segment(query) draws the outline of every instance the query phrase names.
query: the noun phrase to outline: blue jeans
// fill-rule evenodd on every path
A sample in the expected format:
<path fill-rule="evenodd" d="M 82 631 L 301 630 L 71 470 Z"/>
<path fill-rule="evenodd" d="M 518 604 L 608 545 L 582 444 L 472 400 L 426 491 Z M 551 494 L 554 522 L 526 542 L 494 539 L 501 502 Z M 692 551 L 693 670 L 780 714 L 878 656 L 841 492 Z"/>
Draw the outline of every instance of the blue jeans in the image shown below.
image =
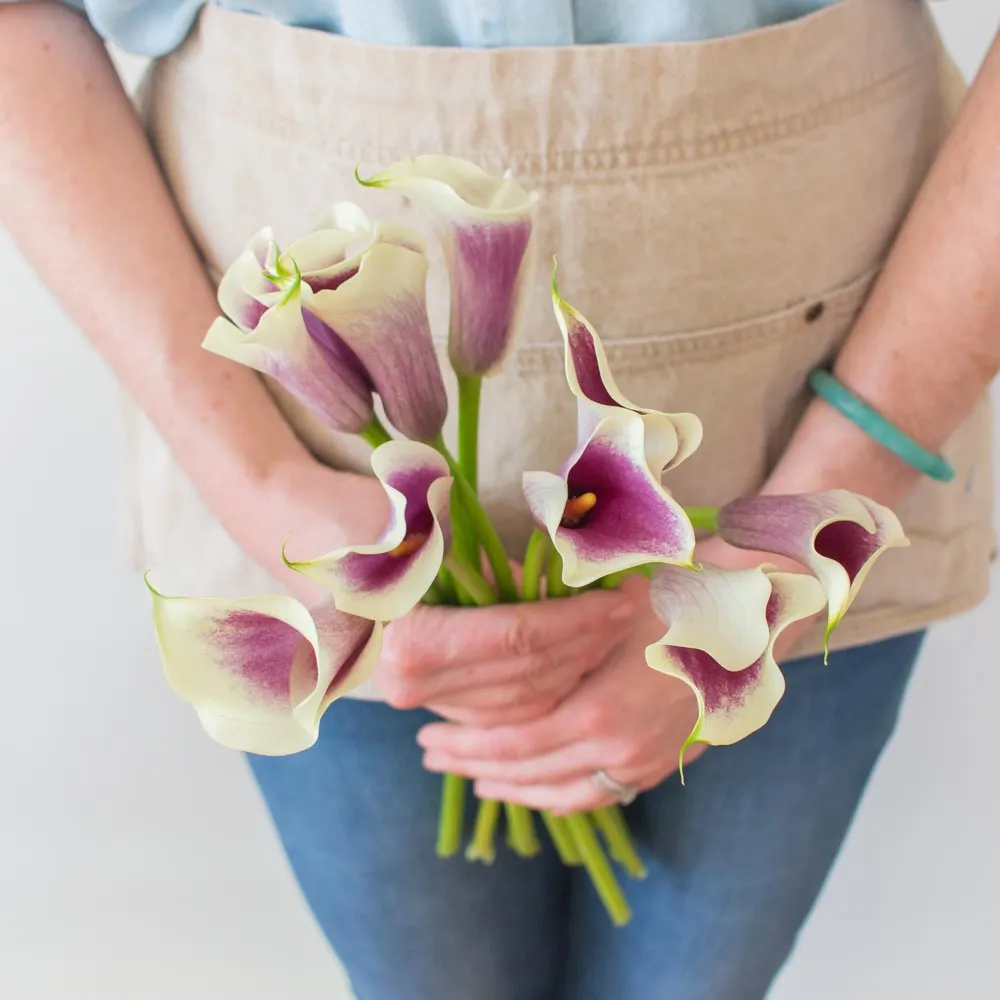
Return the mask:
<path fill-rule="evenodd" d="M 536 859 L 522 861 L 503 849 L 492 868 L 434 856 L 440 778 L 423 771 L 414 733 L 431 717 L 422 711 L 399 712 L 377 703 L 341 701 L 328 712 L 319 744 L 307 753 L 285 758 L 251 757 L 251 764 L 301 887 L 317 919 L 347 969 L 359 1000 L 755 1000 L 763 996 L 788 955 L 839 849 L 876 760 L 889 737 L 923 636 L 914 634 L 832 655 L 828 667 L 817 657 L 786 664 L 787 692 L 768 726 L 735 747 L 711 749 L 688 769 L 686 788 L 674 776 L 630 805 L 627 816 L 650 871 L 645 882 L 623 881 L 635 915 L 629 927 L 614 930 L 583 873 L 561 866 L 549 847 Z"/>

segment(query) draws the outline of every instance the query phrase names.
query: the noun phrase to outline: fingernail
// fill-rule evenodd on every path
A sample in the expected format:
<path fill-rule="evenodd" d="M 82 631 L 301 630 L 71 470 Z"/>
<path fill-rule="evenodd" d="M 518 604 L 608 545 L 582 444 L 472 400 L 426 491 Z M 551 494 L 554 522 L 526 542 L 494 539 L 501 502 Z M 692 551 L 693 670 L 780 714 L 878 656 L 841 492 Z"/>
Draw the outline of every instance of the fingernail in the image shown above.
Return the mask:
<path fill-rule="evenodd" d="M 630 619 L 635 615 L 635 606 L 632 602 L 628 601 L 621 603 L 612 610 L 608 617 L 610 621 L 618 622 Z"/>

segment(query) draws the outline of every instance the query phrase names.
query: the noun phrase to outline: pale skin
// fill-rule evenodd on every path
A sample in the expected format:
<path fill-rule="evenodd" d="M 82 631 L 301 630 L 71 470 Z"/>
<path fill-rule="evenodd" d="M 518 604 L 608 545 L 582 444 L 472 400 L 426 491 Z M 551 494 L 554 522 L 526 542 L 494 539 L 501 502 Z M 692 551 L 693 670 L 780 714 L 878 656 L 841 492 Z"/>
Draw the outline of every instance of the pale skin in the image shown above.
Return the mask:
<path fill-rule="evenodd" d="M 389 511 L 378 483 L 318 465 L 295 436 L 254 373 L 200 350 L 202 335 L 218 312 L 216 300 L 101 42 L 78 14 L 55 2 L 0 5 L 0 219 L 69 313 L 155 423 L 222 524 L 249 554 L 308 601 L 318 593 L 282 566 L 278 552 L 290 532 L 292 557 L 375 539 Z M 649 789 L 676 771 L 678 750 L 692 727 L 696 708 L 686 687 L 647 668 L 643 649 L 665 630 L 648 609 L 641 580 L 632 580 L 618 593 L 587 594 L 535 607 L 476 609 L 423 608 L 389 628 L 379 680 L 392 705 L 431 708 L 451 721 L 429 725 L 419 734 L 428 768 L 469 775 L 480 794 L 562 812 L 611 803 L 590 777 L 599 767 L 626 784 Z M 962 421 L 1000 368 L 1000 184 L 1000 45 L 996 43 L 836 366 L 838 377 L 918 441 L 935 451 Z M 918 476 L 819 400 L 811 405 L 763 490 L 774 494 L 847 487 L 894 507 L 912 487 Z M 756 564 L 764 557 L 735 550 L 714 539 L 699 546 L 698 557 L 733 568 Z"/>

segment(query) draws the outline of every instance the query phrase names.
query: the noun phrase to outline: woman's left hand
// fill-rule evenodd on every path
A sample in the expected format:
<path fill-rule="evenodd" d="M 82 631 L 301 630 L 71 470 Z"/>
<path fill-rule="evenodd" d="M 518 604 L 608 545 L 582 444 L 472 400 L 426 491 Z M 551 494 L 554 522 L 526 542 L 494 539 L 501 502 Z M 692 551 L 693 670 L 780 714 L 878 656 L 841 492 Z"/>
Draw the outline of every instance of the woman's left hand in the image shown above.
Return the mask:
<path fill-rule="evenodd" d="M 687 686 L 646 666 L 645 647 L 663 636 L 665 628 L 648 607 L 648 581 L 636 577 L 622 585 L 634 594 L 637 611 L 634 629 L 598 669 L 586 676 L 551 713 L 527 723 L 489 728 L 441 723 L 423 727 L 417 739 L 425 749 L 424 764 L 429 770 L 464 775 L 475 780 L 476 795 L 560 813 L 589 810 L 615 803 L 617 798 L 593 780 L 595 772 L 602 770 L 614 781 L 642 792 L 656 785 L 677 770 L 679 751 L 698 718 L 695 698 Z M 705 747 L 695 746 L 686 751 L 685 763 L 699 755 Z"/>

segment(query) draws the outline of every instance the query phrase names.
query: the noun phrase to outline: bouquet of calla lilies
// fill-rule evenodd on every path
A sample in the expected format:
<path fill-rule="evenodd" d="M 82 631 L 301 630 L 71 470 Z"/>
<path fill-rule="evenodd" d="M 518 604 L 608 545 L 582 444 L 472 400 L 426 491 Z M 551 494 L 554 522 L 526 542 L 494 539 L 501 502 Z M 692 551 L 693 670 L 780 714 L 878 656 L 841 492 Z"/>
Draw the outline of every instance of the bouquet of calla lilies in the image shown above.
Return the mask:
<path fill-rule="evenodd" d="M 168 681 L 195 709 L 210 737 L 228 747 L 256 754 L 283 755 L 305 751 L 314 744 L 328 705 L 369 679 L 378 666 L 383 628 L 422 602 L 473 605 L 558 599 L 585 587 L 615 587 L 630 573 L 650 575 L 650 599 L 666 633 L 645 651 L 648 666 L 691 687 L 698 702 L 699 717 L 681 752 L 694 743 L 731 745 L 764 725 L 784 693 L 784 679 L 774 657 L 775 642 L 785 626 L 827 610 L 827 638 L 853 601 L 875 559 L 887 548 L 908 544 L 894 513 L 850 492 L 738 498 L 721 508 L 683 508 L 661 480 L 699 447 L 703 426 L 694 414 L 651 411 L 629 401 L 616 385 L 597 331 L 558 291 L 553 270 L 552 303 L 563 341 L 568 388 L 578 401 L 578 445 L 559 471 L 525 471 L 523 493 L 537 526 L 524 552 L 508 554 L 477 496 L 477 457 L 480 387 L 511 350 L 534 258 L 536 198 L 508 174 L 496 178 L 468 161 L 446 156 L 423 156 L 394 165 L 360 184 L 403 194 L 429 215 L 443 246 L 452 291 L 448 355 L 458 380 L 458 442 L 454 453 L 442 436 L 448 404 L 428 316 L 425 287 L 429 265 L 423 236 L 400 225 L 370 222 L 355 204 L 337 203 L 314 231 L 283 252 L 265 228 L 229 269 L 218 287 L 222 316 L 209 329 L 203 347 L 276 380 L 330 429 L 360 436 L 373 447 L 371 465 L 389 500 L 392 513 L 380 540 L 286 564 L 326 589 L 329 601 L 311 609 L 286 594 L 225 600 L 152 594 L 156 633 Z M 564 816 L 542 813 L 541 819 L 564 863 L 585 866 L 613 921 L 624 924 L 631 914 L 609 857 L 635 878 L 645 872 L 620 808 Z M 491 862 L 500 814 L 504 813 L 509 847 L 526 857 L 541 850 L 532 813 L 523 806 L 481 800 L 466 857 Z M 735 572 L 694 561 L 696 529 L 718 533 L 731 545 L 793 558 L 809 572 L 780 572 L 768 565 Z M 465 780 L 445 776 L 437 853 L 452 856 L 463 847 Z M 523 562 L 519 581 L 511 569 L 511 557 Z M 379 398 L 391 431 L 375 413 Z"/>

